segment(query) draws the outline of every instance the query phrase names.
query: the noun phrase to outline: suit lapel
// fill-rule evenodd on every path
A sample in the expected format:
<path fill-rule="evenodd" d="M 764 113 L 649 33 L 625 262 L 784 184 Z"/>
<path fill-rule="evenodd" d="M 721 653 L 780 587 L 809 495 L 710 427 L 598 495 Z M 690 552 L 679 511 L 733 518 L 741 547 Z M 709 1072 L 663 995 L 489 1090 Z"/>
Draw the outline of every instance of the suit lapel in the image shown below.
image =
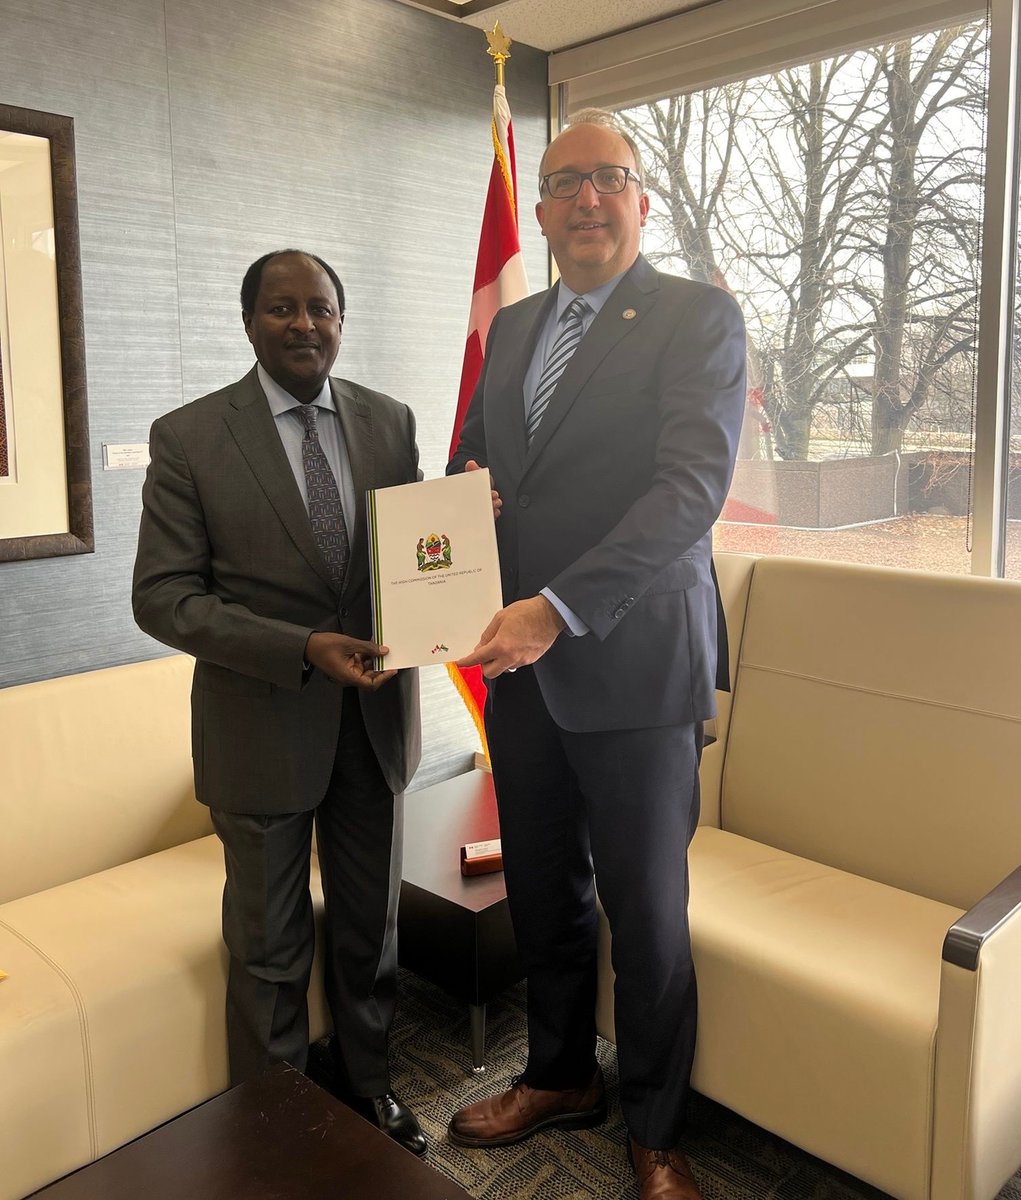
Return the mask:
<path fill-rule="evenodd" d="M 254 369 L 236 385 L 225 416 L 225 420 L 242 454 L 296 547 L 312 568 L 328 585 L 332 586 L 329 573 L 315 542 L 307 514 L 288 459 L 281 443 L 269 405 Z"/>
<path fill-rule="evenodd" d="M 368 583 L 368 562 L 366 554 L 357 552 L 356 548 L 366 543 L 367 533 L 366 525 L 365 496 L 377 474 L 375 460 L 375 442 L 371 407 L 359 394 L 356 387 L 347 381 L 331 378 L 330 385 L 339 416 L 352 474 L 356 503 L 354 526 L 349 532 L 351 551 L 343 589 L 344 593 L 357 586 Z"/>
<path fill-rule="evenodd" d="M 655 304 L 658 283 L 655 270 L 640 256 L 607 299 L 568 364 L 554 391 L 548 407 L 526 454 L 524 466 L 527 470 L 555 434 L 558 427 L 578 399 L 591 376 L 604 359 L 624 338 L 634 335 L 641 326 L 644 317 Z"/>
<path fill-rule="evenodd" d="M 500 447 L 500 452 L 507 456 L 507 465 L 513 478 L 520 475 L 526 455 L 524 396 L 524 383 L 537 341 L 550 308 L 555 301 L 556 287 L 531 297 L 515 310 L 504 315 L 508 325 L 501 330 L 500 344 L 506 348 L 505 359 L 490 364 L 489 370 L 506 375 L 506 386 L 501 392 L 502 402 L 487 414 L 487 443 L 489 447 Z"/>

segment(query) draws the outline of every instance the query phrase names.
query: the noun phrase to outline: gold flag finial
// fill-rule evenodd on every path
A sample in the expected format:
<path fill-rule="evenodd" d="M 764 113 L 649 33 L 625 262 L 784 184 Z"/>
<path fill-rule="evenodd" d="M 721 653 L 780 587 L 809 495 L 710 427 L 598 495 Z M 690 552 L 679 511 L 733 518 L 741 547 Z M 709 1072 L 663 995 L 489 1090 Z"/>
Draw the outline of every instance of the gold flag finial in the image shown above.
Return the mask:
<path fill-rule="evenodd" d="M 504 64 L 511 56 L 509 52 L 512 41 L 503 33 L 498 20 L 492 31 L 484 31 L 489 44 L 487 52 L 494 60 L 496 71 L 496 82 L 498 86 L 504 86 Z"/>

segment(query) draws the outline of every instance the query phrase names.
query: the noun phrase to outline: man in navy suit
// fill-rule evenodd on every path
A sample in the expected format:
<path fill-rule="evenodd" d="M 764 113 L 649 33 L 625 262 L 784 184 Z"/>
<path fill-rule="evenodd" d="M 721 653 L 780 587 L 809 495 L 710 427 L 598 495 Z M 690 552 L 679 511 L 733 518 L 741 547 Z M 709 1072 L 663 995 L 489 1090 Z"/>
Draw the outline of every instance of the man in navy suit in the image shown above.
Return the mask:
<path fill-rule="evenodd" d="M 489 682 L 487 726 L 499 807 L 507 888 L 518 945 L 528 977 L 529 1061 L 511 1090 L 454 1113 L 449 1137 L 465 1146 L 515 1143 L 542 1128 L 594 1126 L 606 1115 L 603 1082 L 595 1057 L 596 905 L 593 869 L 612 932 L 617 1046 L 622 1104 L 642 1200 L 700 1197 L 688 1164 L 679 1150 L 696 1033 L 696 992 L 688 928 L 686 851 L 699 817 L 698 769 L 704 720 L 714 715 L 718 604 L 711 570 L 711 528 L 724 502 L 734 464 L 745 398 L 745 334 L 739 307 L 723 290 L 657 272 L 638 251 L 649 207 L 637 149 L 609 114 L 587 109 L 549 145 L 541 165 L 537 217 L 562 275 L 553 289 L 502 310 L 493 321 L 483 368 L 448 474 L 488 465 L 503 505 L 497 526 L 505 602 L 462 665 L 480 664 Z"/>

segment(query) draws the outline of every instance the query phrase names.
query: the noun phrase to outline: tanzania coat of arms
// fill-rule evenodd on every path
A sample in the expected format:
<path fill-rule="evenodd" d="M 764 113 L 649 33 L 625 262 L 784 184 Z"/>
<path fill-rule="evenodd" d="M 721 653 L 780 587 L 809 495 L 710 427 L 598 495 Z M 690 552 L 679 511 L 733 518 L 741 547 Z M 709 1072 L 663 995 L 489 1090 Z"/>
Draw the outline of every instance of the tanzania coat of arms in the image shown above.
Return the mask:
<path fill-rule="evenodd" d="M 427 537 L 419 539 L 416 550 L 419 571 L 429 571 L 449 568 L 452 564 L 450 540 L 445 534 L 430 533 Z"/>

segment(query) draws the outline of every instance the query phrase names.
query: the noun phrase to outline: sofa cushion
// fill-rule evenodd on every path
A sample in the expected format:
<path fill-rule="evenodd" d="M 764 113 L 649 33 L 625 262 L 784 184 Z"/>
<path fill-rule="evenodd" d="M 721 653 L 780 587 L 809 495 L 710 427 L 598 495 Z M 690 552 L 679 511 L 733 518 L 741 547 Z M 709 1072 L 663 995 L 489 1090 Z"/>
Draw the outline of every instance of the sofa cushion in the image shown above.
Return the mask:
<path fill-rule="evenodd" d="M 212 835 L 0 906 L 0 929 L 47 964 L 45 972 L 36 961 L 8 960 L 3 964 L 10 976 L 0 987 L 0 1078 L 19 1082 L 0 1093 L 0 1159 L 5 1165 L 0 1191 L 4 1199 L 23 1195 L 29 1186 L 11 1186 L 11 1163 L 53 1164 L 51 1178 L 107 1152 L 226 1088 L 228 1080 L 224 1011 L 226 956 L 219 929 L 224 872 L 222 846 Z M 12 1136 L 24 1124 L 24 1080 L 46 1079 L 37 1089 L 32 1155 Z M 319 960 L 309 995 L 312 1038 L 327 1032 Z M 317 865 L 313 858 L 313 896 L 318 917 L 323 907 Z M 59 1020 L 59 1039 L 46 1031 Z M 7 997 L 22 997 L 12 1008 Z"/>
<path fill-rule="evenodd" d="M 74 992 L 56 965 L 41 950 L 5 925 L 0 907 L 0 963 L 8 975 L 0 984 L 0 1197 L 21 1198 L 55 1177 L 89 1160 L 94 1142 L 85 1069 L 81 1017 Z"/>
<path fill-rule="evenodd" d="M 82 877 L 212 832 L 208 811 L 194 800 L 190 745 L 190 685 L 193 661 L 185 656 L 175 656 L 0 689 L 0 759 L 4 764 L 3 836 L 0 840 L 0 903 Z"/>
<path fill-rule="evenodd" d="M 842 564 L 762 558 L 753 573 L 723 772 L 721 826 L 729 831 L 829 865 L 966 909 L 1018 866 L 1021 843 L 1021 804 L 1017 804 L 1017 765 L 1021 760 L 1021 584 Z"/>
<path fill-rule="evenodd" d="M 691 849 L 691 920 L 699 993 L 699 1032 L 693 1084 L 699 1090 L 824 1159 L 900 1197 L 927 1196 L 931 1141 L 934 1061 L 943 937 L 961 910 L 795 856 L 720 830 L 704 827 L 697 831 Z"/>

